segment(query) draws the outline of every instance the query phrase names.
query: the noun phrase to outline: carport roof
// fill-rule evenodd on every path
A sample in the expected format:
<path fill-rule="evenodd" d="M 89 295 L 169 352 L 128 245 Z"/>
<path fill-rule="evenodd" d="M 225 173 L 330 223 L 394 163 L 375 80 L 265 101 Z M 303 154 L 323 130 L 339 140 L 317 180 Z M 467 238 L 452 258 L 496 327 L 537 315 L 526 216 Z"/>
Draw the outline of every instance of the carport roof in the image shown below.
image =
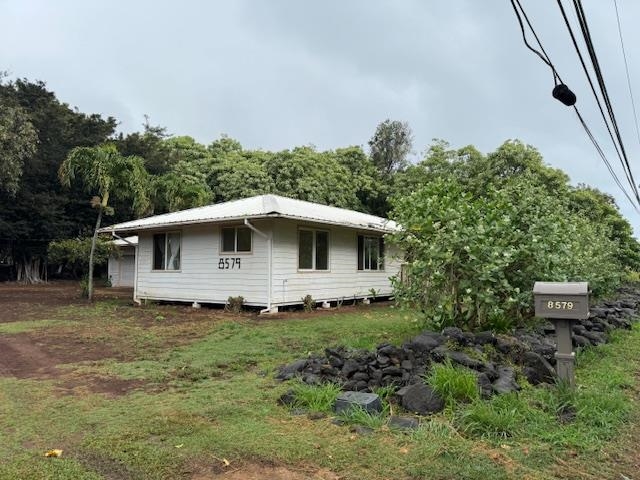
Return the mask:
<path fill-rule="evenodd" d="M 100 233 L 127 233 L 153 229 L 160 229 L 186 225 L 238 221 L 246 219 L 273 218 L 285 218 L 323 224 L 343 226 L 362 230 L 377 231 L 382 233 L 395 231 L 399 228 L 395 222 L 381 217 L 345 209 L 268 194 L 175 212 L 139 219 L 117 224 L 100 229 Z"/>

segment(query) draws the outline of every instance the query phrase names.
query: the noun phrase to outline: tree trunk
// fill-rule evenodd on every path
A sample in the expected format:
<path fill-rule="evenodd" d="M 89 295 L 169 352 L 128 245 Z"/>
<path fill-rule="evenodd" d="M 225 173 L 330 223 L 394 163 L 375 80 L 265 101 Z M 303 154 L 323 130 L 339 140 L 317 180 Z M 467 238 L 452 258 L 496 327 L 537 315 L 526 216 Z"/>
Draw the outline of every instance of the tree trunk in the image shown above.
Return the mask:
<path fill-rule="evenodd" d="M 32 284 L 43 283 L 43 271 L 43 266 L 40 258 L 24 258 L 20 261 L 15 261 L 16 279 L 18 283 Z"/>
<path fill-rule="evenodd" d="M 94 260 L 94 254 L 98 235 L 98 231 L 101 225 L 101 222 L 103 210 L 102 206 L 100 206 L 97 220 L 96 225 L 92 239 L 89 261 L 88 288 L 88 299 L 90 303 L 93 299 L 93 282 Z"/>

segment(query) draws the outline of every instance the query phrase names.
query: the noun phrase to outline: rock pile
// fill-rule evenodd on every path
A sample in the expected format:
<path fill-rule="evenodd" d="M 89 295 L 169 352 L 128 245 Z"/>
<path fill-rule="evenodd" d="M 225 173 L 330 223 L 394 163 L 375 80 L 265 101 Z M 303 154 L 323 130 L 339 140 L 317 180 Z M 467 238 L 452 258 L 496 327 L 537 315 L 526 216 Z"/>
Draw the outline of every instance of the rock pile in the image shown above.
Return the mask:
<path fill-rule="evenodd" d="M 348 349 L 344 347 L 325 348 L 324 354 L 296 361 L 279 369 L 276 378 L 283 381 L 298 378 L 308 384 L 339 383 L 344 391 L 371 392 L 378 387 L 393 386 L 398 389 L 397 396 L 407 410 L 425 414 L 442 408 L 442 400 L 433 396 L 431 391 L 425 391 L 424 378 L 433 362 L 449 362 L 468 368 L 476 373 L 478 384 L 483 397 L 519 390 L 517 375 L 521 373 L 528 382 L 534 385 L 553 382 L 555 377 L 555 329 L 550 322 L 533 329 L 516 329 L 509 335 L 496 335 L 488 331 L 473 333 L 454 327 L 445 328 L 442 332 L 424 331 L 398 347 L 385 342 L 372 351 Z M 608 341 L 608 333 L 615 328 L 630 329 L 640 305 L 640 290 L 622 289 L 620 300 L 605 302 L 593 308 L 589 319 L 575 322 L 573 326 L 573 342 L 575 347 L 598 346 Z M 512 365 L 518 365 L 521 372 L 516 372 Z"/>

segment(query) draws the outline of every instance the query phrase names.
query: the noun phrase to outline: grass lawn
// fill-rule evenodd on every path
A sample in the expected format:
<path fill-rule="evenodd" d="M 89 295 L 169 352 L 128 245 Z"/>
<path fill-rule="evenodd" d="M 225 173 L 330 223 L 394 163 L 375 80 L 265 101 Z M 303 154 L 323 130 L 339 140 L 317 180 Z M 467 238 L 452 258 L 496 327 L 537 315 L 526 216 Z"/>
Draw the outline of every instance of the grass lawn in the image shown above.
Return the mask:
<path fill-rule="evenodd" d="M 640 329 L 615 334 L 613 343 L 579 354 L 577 392 L 553 388 L 525 388 L 520 394 L 496 397 L 489 402 L 451 403 L 443 413 L 424 421 L 420 429 L 409 434 L 389 430 L 381 421 L 371 435 L 354 434 L 348 426 L 333 425 L 330 418 L 313 420 L 276 405 L 277 398 L 291 386 L 273 381 L 275 367 L 336 344 L 368 349 L 384 341 L 399 343 L 419 330 L 411 315 L 388 307 L 345 308 L 336 313 L 269 319 L 169 306 L 132 307 L 120 300 L 102 300 L 93 305 L 57 305 L 15 322 L 0 323 L 0 344 L 17 349 L 8 370 L 0 361 L 0 479 L 161 479 L 268 478 L 292 480 L 309 478 L 330 479 L 395 479 L 620 478 L 620 473 L 633 477 L 638 459 L 634 446 L 640 435 L 635 425 L 639 417 L 634 407 L 638 394 L 637 374 L 640 363 Z M 568 423 L 559 422 L 557 413 L 569 404 L 575 406 L 576 419 Z M 44 458 L 44 452 L 55 447 L 65 450 L 61 458 Z M 22 362 L 15 355 L 26 355 Z"/>

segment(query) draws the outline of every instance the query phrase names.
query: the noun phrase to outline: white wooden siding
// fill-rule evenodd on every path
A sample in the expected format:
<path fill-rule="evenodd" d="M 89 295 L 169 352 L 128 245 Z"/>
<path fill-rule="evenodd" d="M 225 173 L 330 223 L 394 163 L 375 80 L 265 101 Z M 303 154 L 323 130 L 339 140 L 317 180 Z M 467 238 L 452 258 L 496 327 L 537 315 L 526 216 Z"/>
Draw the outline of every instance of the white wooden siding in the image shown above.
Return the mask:
<path fill-rule="evenodd" d="M 220 228 L 227 225 L 202 225 L 181 228 L 181 271 L 156 271 L 152 270 L 153 260 L 153 232 L 141 233 L 139 237 L 139 252 L 137 282 L 137 297 L 141 299 L 155 299 L 207 303 L 226 303 L 229 296 L 243 296 L 247 305 L 266 305 L 268 280 L 267 243 L 262 236 L 252 233 L 252 253 L 221 253 Z M 241 258 L 240 269 L 218 269 L 219 258 Z M 254 221 L 254 225 L 259 229 L 267 227 L 269 222 Z"/>
<path fill-rule="evenodd" d="M 134 273 L 135 265 L 134 248 L 121 247 L 121 256 L 110 256 L 108 262 L 108 276 L 113 287 L 134 287 Z"/>
<path fill-rule="evenodd" d="M 340 227 L 303 223 L 287 220 L 278 220 L 275 225 L 273 247 L 273 301 L 274 305 L 300 303 L 302 298 L 308 294 L 318 301 L 371 297 L 370 291 L 373 287 L 381 295 L 392 295 L 390 277 L 399 273 L 401 261 L 393 258 L 395 254 L 390 247 L 386 247 L 385 271 L 357 271 L 357 230 Z M 298 271 L 298 232 L 299 228 L 315 228 L 329 231 L 329 271 Z M 370 236 L 371 233 L 359 232 Z"/>
<path fill-rule="evenodd" d="M 369 297 L 372 287 L 381 295 L 392 295 L 389 277 L 397 275 L 400 269 L 400 261 L 393 258 L 394 253 L 387 246 L 385 271 L 357 271 L 357 230 L 347 228 L 296 222 L 291 220 L 275 219 L 271 220 L 256 220 L 251 223 L 260 230 L 273 235 L 272 260 L 272 306 L 300 303 L 302 298 L 309 293 L 317 302 Z M 268 263 L 267 240 L 254 232 L 252 236 L 252 253 L 220 254 L 220 228 L 228 225 L 201 225 L 181 228 L 181 271 L 153 271 L 153 232 L 140 232 L 138 249 L 137 298 L 207 303 L 226 303 L 229 296 L 243 296 L 247 305 L 266 306 L 268 301 Z M 315 228 L 329 232 L 329 271 L 298 271 L 298 231 L 300 227 Z M 241 268 L 236 270 L 220 270 L 217 263 L 222 258 L 241 257 Z"/>

